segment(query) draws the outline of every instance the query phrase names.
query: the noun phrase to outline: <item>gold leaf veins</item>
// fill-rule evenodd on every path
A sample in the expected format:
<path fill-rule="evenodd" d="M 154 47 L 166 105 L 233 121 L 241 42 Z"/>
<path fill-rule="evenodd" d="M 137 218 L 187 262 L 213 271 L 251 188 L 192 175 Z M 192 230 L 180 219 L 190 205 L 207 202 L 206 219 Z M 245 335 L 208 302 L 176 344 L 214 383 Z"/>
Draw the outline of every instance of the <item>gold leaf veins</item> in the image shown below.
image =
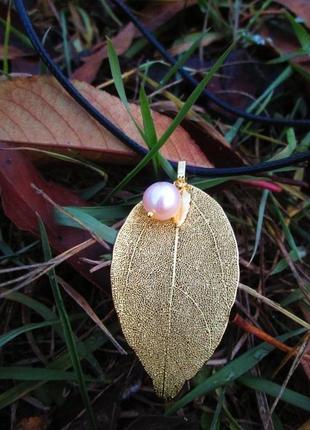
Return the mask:
<path fill-rule="evenodd" d="M 115 307 L 119 317 L 124 335 L 153 381 L 154 387 L 158 395 L 167 398 L 175 396 L 182 387 L 186 380 L 192 378 L 202 366 L 212 355 L 224 334 L 228 321 L 230 311 L 235 299 L 239 278 L 238 251 L 234 234 L 230 224 L 222 208 L 212 197 L 190 185 L 187 189 L 191 196 L 189 212 L 184 222 L 179 227 L 172 221 L 163 222 L 148 218 L 141 203 L 135 206 L 120 231 L 114 248 L 111 272 L 112 290 Z"/>

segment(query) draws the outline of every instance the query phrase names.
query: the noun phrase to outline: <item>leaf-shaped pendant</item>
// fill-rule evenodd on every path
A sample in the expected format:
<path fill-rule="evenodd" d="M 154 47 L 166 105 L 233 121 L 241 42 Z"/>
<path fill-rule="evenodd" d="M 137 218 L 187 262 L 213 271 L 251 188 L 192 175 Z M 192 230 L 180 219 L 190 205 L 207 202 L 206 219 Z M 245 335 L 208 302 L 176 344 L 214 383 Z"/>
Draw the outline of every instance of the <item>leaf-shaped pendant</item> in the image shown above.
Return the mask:
<path fill-rule="evenodd" d="M 119 233 L 114 248 L 111 273 L 113 300 L 119 317 L 124 335 L 152 379 L 157 394 L 165 398 L 176 396 L 186 380 L 192 378 L 211 356 L 221 340 L 227 325 L 231 308 L 235 299 L 239 278 L 238 250 L 236 240 L 231 226 L 222 208 L 214 199 L 194 186 L 187 185 L 187 191 L 190 195 L 190 206 L 185 220 L 180 226 L 173 220 L 161 221 L 148 217 L 142 203 L 137 204 L 131 212 Z"/>

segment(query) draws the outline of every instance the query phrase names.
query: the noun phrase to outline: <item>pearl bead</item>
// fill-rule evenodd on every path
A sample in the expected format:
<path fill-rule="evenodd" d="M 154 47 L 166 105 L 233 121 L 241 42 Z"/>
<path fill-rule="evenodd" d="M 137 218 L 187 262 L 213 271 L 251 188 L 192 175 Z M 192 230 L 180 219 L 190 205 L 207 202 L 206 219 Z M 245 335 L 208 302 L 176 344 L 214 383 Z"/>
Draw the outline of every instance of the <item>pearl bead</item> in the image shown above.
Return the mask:
<path fill-rule="evenodd" d="M 166 182 L 156 182 L 146 189 L 143 196 L 143 205 L 145 209 L 148 213 L 152 213 L 153 217 L 158 220 L 163 221 L 169 220 L 171 218 L 176 215 L 180 207 L 181 199 L 180 192 L 174 184 Z"/>

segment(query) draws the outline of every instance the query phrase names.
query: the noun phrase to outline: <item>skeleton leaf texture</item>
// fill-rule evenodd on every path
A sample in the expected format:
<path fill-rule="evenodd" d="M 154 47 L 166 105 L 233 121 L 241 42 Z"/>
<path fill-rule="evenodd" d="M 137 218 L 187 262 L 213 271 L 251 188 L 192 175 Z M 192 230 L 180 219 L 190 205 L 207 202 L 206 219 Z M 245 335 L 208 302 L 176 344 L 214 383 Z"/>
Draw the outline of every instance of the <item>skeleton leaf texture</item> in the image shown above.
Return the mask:
<path fill-rule="evenodd" d="M 207 194 L 193 186 L 188 186 L 191 197 L 190 208 L 185 222 L 178 228 L 172 220 L 161 222 L 148 217 L 141 203 L 137 204 L 129 215 L 118 235 L 114 249 L 111 273 L 113 298 L 124 335 L 152 379 L 157 395 L 166 398 L 174 397 L 182 387 L 185 381 L 193 377 L 214 352 L 224 334 L 235 298 L 239 280 L 238 248 L 232 228 L 221 206 Z"/>

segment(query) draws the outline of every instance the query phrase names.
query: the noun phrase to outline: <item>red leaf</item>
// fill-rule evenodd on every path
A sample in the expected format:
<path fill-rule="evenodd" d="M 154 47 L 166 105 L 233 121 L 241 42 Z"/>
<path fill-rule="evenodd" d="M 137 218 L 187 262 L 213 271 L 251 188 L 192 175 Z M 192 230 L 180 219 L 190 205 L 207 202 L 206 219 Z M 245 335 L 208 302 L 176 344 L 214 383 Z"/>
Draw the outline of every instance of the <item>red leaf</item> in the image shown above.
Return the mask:
<path fill-rule="evenodd" d="M 97 47 L 96 51 L 92 54 L 88 56 L 83 59 L 84 64 L 75 70 L 73 74 L 71 78 L 90 83 L 94 81 L 101 65 L 102 61 L 108 57 L 107 52 L 107 44 L 102 42 L 100 49 Z M 127 24 L 112 40 L 113 45 L 118 55 L 122 55 L 130 46 L 136 32 L 135 28 L 132 23 Z"/>
<path fill-rule="evenodd" d="M 6 215 L 19 229 L 27 231 L 38 236 L 38 213 L 46 227 L 50 243 L 53 248 L 59 252 L 62 252 L 91 238 L 90 234 L 86 231 L 57 225 L 53 216 L 54 210 L 53 206 L 34 190 L 31 185 L 32 183 L 45 192 L 53 200 L 58 204 L 62 206 L 69 205 L 84 206 L 88 204 L 66 188 L 51 182 L 45 181 L 29 160 L 19 151 L 8 150 L 8 146 L 4 143 L 0 141 L 0 186 L 3 209 Z M 89 274 L 89 266 L 81 260 L 81 257 L 86 257 L 97 261 L 104 248 L 98 244 L 94 244 L 85 250 L 67 260 L 73 267 L 85 277 L 95 284 L 100 286 L 100 279 L 97 272 L 93 274 Z"/>
<path fill-rule="evenodd" d="M 309 29 L 310 27 L 310 13 L 309 0 L 274 0 L 278 3 L 284 6 L 291 11 L 298 17 L 303 19 L 303 20 Z"/>
<path fill-rule="evenodd" d="M 58 152 L 77 151 L 85 156 L 108 162 L 135 162 L 140 158 L 137 154 L 112 135 L 85 112 L 82 107 L 71 98 L 54 79 L 47 77 L 33 77 L 31 78 L 17 79 L 0 82 L 0 104 L 6 108 L 0 110 L 0 140 L 10 143 L 25 146 L 33 146 L 40 149 L 56 148 Z M 75 81 L 75 85 L 82 94 L 104 115 L 130 137 L 146 148 L 146 144 L 143 140 L 120 99 L 106 92 L 97 89 L 83 82 Z M 179 125 L 161 150 L 162 155 L 173 161 L 184 159 L 190 164 L 198 166 L 212 166 L 206 155 L 183 128 Z M 157 136 L 161 136 L 173 120 L 169 117 L 153 111 L 152 115 L 154 120 Z M 136 104 L 130 103 L 130 110 L 138 123 L 142 124 L 140 109 Z"/>

